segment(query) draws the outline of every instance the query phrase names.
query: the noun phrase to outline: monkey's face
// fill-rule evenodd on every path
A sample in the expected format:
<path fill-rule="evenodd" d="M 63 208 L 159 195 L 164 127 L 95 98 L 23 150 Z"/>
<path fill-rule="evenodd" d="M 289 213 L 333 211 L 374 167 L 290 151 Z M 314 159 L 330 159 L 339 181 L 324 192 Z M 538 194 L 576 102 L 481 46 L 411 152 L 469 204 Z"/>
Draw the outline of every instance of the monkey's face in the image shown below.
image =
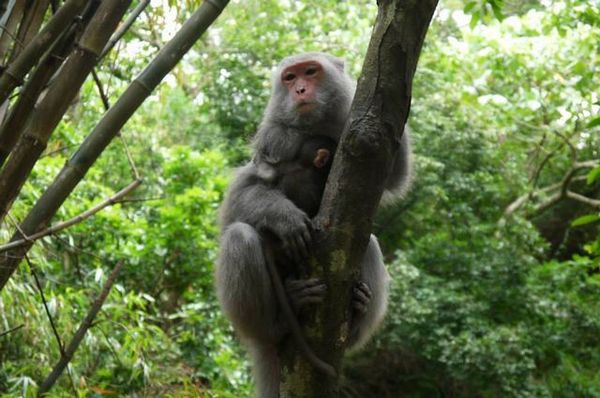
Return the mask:
<path fill-rule="evenodd" d="M 328 123 L 332 121 L 343 124 L 347 116 L 354 91 L 354 85 L 349 76 L 345 73 L 343 61 L 330 55 L 319 53 L 307 53 L 289 57 L 283 60 L 272 76 L 273 91 L 263 120 L 274 120 L 282 123 L 287 126 L 306 128 L 312 128 L 323 122 Z M 339 133 L 336 129 L 330 133 L 336 137 Z"/>
<path fill-rule="evenodd" d="M 284 68 L 281 74 L 281 81 L 283 85 L 288 91 L 288 97 L 291 101 L 293 106 L 298 114 L 302 115 L 314 111 L 317 106 L 317 96 L 320 84 L 324 73 L 323 67 L 319 62 L 312 60 L 304 62 L 300 62 Z"/>

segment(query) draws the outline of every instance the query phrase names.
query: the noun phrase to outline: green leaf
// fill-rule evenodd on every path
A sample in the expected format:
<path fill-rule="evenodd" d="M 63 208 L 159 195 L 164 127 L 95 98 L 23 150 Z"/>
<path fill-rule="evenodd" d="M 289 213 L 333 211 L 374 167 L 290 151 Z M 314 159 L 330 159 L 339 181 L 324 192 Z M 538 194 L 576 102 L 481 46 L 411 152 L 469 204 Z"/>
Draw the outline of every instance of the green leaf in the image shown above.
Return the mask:
<path fill-rule="evenodd" d="M 600 177 L 600 166 L 598 166 L 590 171 L 587 176 L 587 184 L 590 185 L 596 180 Z"/>
<path fill-rule="evenodd" d="M 474 29 L 481 17 L 481 15 L 480 11 L 475 11 L 472 15 L 471 17 L 470 26 L 471 29 Z"/>
<path fill-rule="evenodd" d="M 465 14 L 467 14 L 471 12 L 477 4 L 477 2 L 475 1 L 469 1 L 471 2 L 467 2 L 463 10 Z"/>
<path fill-rule="evenodd" d="M 501 5 L 499 4 L 503 3 L 500 1 L 490 0 L 489 4 L 490 4 L 493 11 L 494 16 L 501 22 L 504 18 L 504 14 L 503 16 Z"/>
<path fill-rule="evenodd" d="M 600 220 L 600 214 L 590 214 L 578 218 L 574 220 L 570 225 L 574 227 L 579 226 L 586 225 Z"/>
<path fill-rule="evenodd" d="M 592 128 L 600 125 L 600 116 L 598 116 L 589 121 L 586 127 L 588 128 Z"/>

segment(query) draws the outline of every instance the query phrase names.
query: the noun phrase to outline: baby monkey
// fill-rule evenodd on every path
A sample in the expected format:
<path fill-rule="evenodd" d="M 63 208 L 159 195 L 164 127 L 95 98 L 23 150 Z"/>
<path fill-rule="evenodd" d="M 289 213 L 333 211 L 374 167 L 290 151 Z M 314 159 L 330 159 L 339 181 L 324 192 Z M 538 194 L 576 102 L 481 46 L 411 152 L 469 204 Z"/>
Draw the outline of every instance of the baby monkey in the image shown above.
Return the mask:
<path fill-rule="evenodd" d="M 283 161 L 275 165 L 271 166 L 273 174 L 271 178 L 276 188 L 283 192 L 286 197 L 311 218 L 315 216 L 319 209 L 323 193 L 337 145 L 333 139 L 325 136 L 312 136 L 303 143 L 294 159 L 290 161 Z"/>

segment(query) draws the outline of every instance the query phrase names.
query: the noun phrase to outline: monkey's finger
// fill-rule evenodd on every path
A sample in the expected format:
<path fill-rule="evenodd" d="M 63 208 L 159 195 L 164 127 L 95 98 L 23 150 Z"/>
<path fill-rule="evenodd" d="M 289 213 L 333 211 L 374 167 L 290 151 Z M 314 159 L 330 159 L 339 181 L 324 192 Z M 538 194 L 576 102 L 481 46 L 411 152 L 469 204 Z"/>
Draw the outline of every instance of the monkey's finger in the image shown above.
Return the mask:
<path fill-rule="evenodd" d="M 296 238 L 296 244 L 299 250 L 299 252 L 303 259 L 307 258 L 309 255 L 309 250 L 308 246 L 303 237 L 303 235 L 297 235 Z"/>
<path fill-rule="evenodd" d="M 291 236 L 288 241 L 289 241 L 289 245 L 291 257 L 293 261 L 297 264 L 301 264 L 302 258 L 301 250 L 298 244 L 297 239 L 295 236 Z"/>
<path fill-rule="evenodd" d="M 369 296 L 362 291 L 362 290 L 358 288 L 354 288 L 353 291 L 353 301 L 364 305 L 368 304 L 370 301 L 370 296 Z"/>
<path fill-rule="evenodd" d="M 364 304 L 357 301 L 353 301 L 352 306 L 354 310 L 361 314 L 363 314 L 367 312 L 367 306 Z"/>
<path fill-rule="evenodd" d="M 368 285 L 364 282 L 360 281 L 356 286 L 357 290 L 358 289 L 365 295 L 370 299 L 372 296 L 372 292 Z"/>
<path fill-rule="evenodd" d="M 311 229 L 308 228 L 302 232 L 302 238 L 306 247 L 308 252 L 312 252 L 312 233 Z"/>
<path fill-rule="evenodd" d="M 294 293 L 300 290 L 323 284 L 322 280 L 318 278 L 313 278 L 309 279 L 286 279 L 285 284 L 286 290 L 290 293 Z"/>
<path fill-rule="evenodd" d="M 297 295 L 301 297 L 318 296 L 324 296 L 327 290 L 327 286 L 324 284 L 320 284 L 314 286 L 306 287 L 298 292 Z"/>
<path fill-rule="evenodd" d="M 307 296 L 309 297 L 304 297 L 299 299 L 296 301 L 298 310 L 299 309 L 301 309 L 306 306 L 312 304 L 318 304 L 323 302 L 324 298 L 323 296 Z"/>

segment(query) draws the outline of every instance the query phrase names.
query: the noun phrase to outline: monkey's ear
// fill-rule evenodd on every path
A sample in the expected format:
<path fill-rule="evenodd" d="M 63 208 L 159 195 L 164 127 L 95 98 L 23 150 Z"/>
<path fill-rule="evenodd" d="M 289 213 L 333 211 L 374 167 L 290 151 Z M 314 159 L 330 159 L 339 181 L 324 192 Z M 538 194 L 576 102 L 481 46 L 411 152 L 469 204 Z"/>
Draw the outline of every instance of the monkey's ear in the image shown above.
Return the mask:
<path fill-rule="evenodd" d="M 316 156 L 313 161 L 313 165 L 317 168 L 320 169 L 326 166 L 328 163 L 330 159 L 330 151 L 326 149 L 318 149 L 317 152 Z"/>

